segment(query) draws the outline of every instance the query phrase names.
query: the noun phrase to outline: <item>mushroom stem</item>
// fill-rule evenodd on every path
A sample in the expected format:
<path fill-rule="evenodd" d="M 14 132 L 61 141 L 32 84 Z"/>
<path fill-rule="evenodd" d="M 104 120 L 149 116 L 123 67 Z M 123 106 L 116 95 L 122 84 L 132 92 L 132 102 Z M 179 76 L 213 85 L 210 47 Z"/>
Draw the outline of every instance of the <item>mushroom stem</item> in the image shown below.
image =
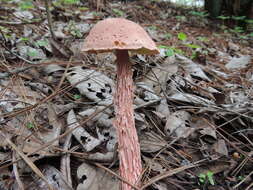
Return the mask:
<path fill-rule="evenodd" d="M 132 66 L 129 60 L 128 50 L 116 50 L 117 64 L 117 86 L 115 96 L 115 110 L 116 120 L 114 124 L 116 128 L 118 135 L 119 151 L 120 169 L 120 173 L 123 178 L 132 184 L 139 185 L 135 183 L 137 183 L 141 174 L 142 170 L 141 161 L 140 147 L 138 139 L 137 132 L 135 126 L 134 114 L 133 105 L 133 87 L 132 70 Z M 128 190 L 132 189 L 131 186 L 123 182 L 122 183 L 122 190 Z"/>

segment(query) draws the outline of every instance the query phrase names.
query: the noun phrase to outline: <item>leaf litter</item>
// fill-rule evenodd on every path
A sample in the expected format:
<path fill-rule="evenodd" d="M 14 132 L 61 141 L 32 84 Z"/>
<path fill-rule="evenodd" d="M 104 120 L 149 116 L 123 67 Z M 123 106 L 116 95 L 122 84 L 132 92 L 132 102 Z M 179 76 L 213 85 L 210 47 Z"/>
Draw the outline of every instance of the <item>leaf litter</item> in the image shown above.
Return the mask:
<path fill-rule="evenodd" d="M 253 116 L 253 78 L 252 39 L 238 41 L 232 34 L 224 33 L 217 28 L 212 28 L 209 19 L 196 19 L 186 8 L 176 7 L 168 2 L 134 1 L 125 3 L 118 1 L 109 1 L 104 5 L 99 5 L 91 1 L 86 2 L 74 1 L 70 4 L 61 5 L 65 1 L 54 1 L 51 7 L 52 24 L 48 21 L 44 4 L 39 1 L 29 2 L 25 4 L 18 1 L 4 1 L 0 11 L 0 39 L 1 43 L 0 84 L 0 185 L 1 189 L 97 189 L 119 189 L 117 149 L 117 138 L 113 124 L 114 119 L 113 100 L 115 72 L 114 57 L 110 54 L 94 55 L 80 54 L 80 48 L 84 38 L 95 23 L 105 17 L 123 16 L 141 24 L 150 34 L 160 48 L 160 54 L 149 58 L 141 55 L 131 55 L 131 60 L 134 64 L 135 94 L 134 101 L 136 125 L 138 131 L 142 154 L 144 169 L 141 189 L 248 189 L 252 188 Z M 51 39 L 50 28 L 53 29 L 56 39 Z M 185 20 L 182 15 L 189 17 Z"/>

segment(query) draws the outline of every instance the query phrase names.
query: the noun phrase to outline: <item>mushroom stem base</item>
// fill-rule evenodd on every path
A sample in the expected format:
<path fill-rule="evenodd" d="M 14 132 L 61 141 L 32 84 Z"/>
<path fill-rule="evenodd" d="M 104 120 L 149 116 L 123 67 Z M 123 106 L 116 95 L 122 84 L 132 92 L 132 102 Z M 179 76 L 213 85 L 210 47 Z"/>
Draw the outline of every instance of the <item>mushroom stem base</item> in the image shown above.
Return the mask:
<path fill-rule="evenodd" d="M 138 181 L 141 175 L 142 170 L 141 161 L 140 147 L 138 139 L 137 132 L 135 126 L 134 114 L 133 105 L 133 84 L 131 64 L 129 60 L 128 50 L 116 50 L 117 62 L 117 87 L 114 100 L 115 102 L 115 108 L 116 120 L 114 124 L 116 128 L 118 136 L 119 149 L 120 171 L 121 176 L 130 183 L 138 186 Z M 122 183 L 122 190 L 132 190 L 131 186 L 123 182 Z"/>

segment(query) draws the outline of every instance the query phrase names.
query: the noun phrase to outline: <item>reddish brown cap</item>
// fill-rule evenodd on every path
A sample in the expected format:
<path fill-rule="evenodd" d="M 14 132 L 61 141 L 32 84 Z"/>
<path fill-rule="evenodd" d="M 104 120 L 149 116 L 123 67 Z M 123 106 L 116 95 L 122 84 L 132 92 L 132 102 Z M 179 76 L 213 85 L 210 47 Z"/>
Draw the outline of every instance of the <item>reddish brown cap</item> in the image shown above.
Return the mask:
<path fill-rule="evenodd" d="M 156 46 L 156 45 L 143 28 L 139 25 L 133 22 L 126 19 L 120 18 L 109 18 L 102 21 L 99 21 L 91 30 L 85 41 L 82 51 L 87 52 L 95 53 L 104 52 L 108 52 L 114 50 L 130 50 L 140 54 L 155 54 L 159 53 L 159 51 Z"/>

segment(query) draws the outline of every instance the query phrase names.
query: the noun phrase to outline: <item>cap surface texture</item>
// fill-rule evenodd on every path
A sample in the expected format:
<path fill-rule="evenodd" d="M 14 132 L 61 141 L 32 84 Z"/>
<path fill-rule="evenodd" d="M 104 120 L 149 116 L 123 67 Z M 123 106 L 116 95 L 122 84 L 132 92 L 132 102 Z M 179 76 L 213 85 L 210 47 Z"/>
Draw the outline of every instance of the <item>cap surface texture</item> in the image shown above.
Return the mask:
<path fill-rule="evenodd" d="M 82 50 L 84 52 L 96 53 L 113 51 L 114 50 L 130 50 L 137 53 L 142 54 L 155 54 L 160 53 L 156 46 L 156 45 L 144 29 L 139 25 L 133 22 L 123 18 L 109 18 L 102 21 L 99 21 L 91 30 L 89 34 L 86 38 Z"/>

